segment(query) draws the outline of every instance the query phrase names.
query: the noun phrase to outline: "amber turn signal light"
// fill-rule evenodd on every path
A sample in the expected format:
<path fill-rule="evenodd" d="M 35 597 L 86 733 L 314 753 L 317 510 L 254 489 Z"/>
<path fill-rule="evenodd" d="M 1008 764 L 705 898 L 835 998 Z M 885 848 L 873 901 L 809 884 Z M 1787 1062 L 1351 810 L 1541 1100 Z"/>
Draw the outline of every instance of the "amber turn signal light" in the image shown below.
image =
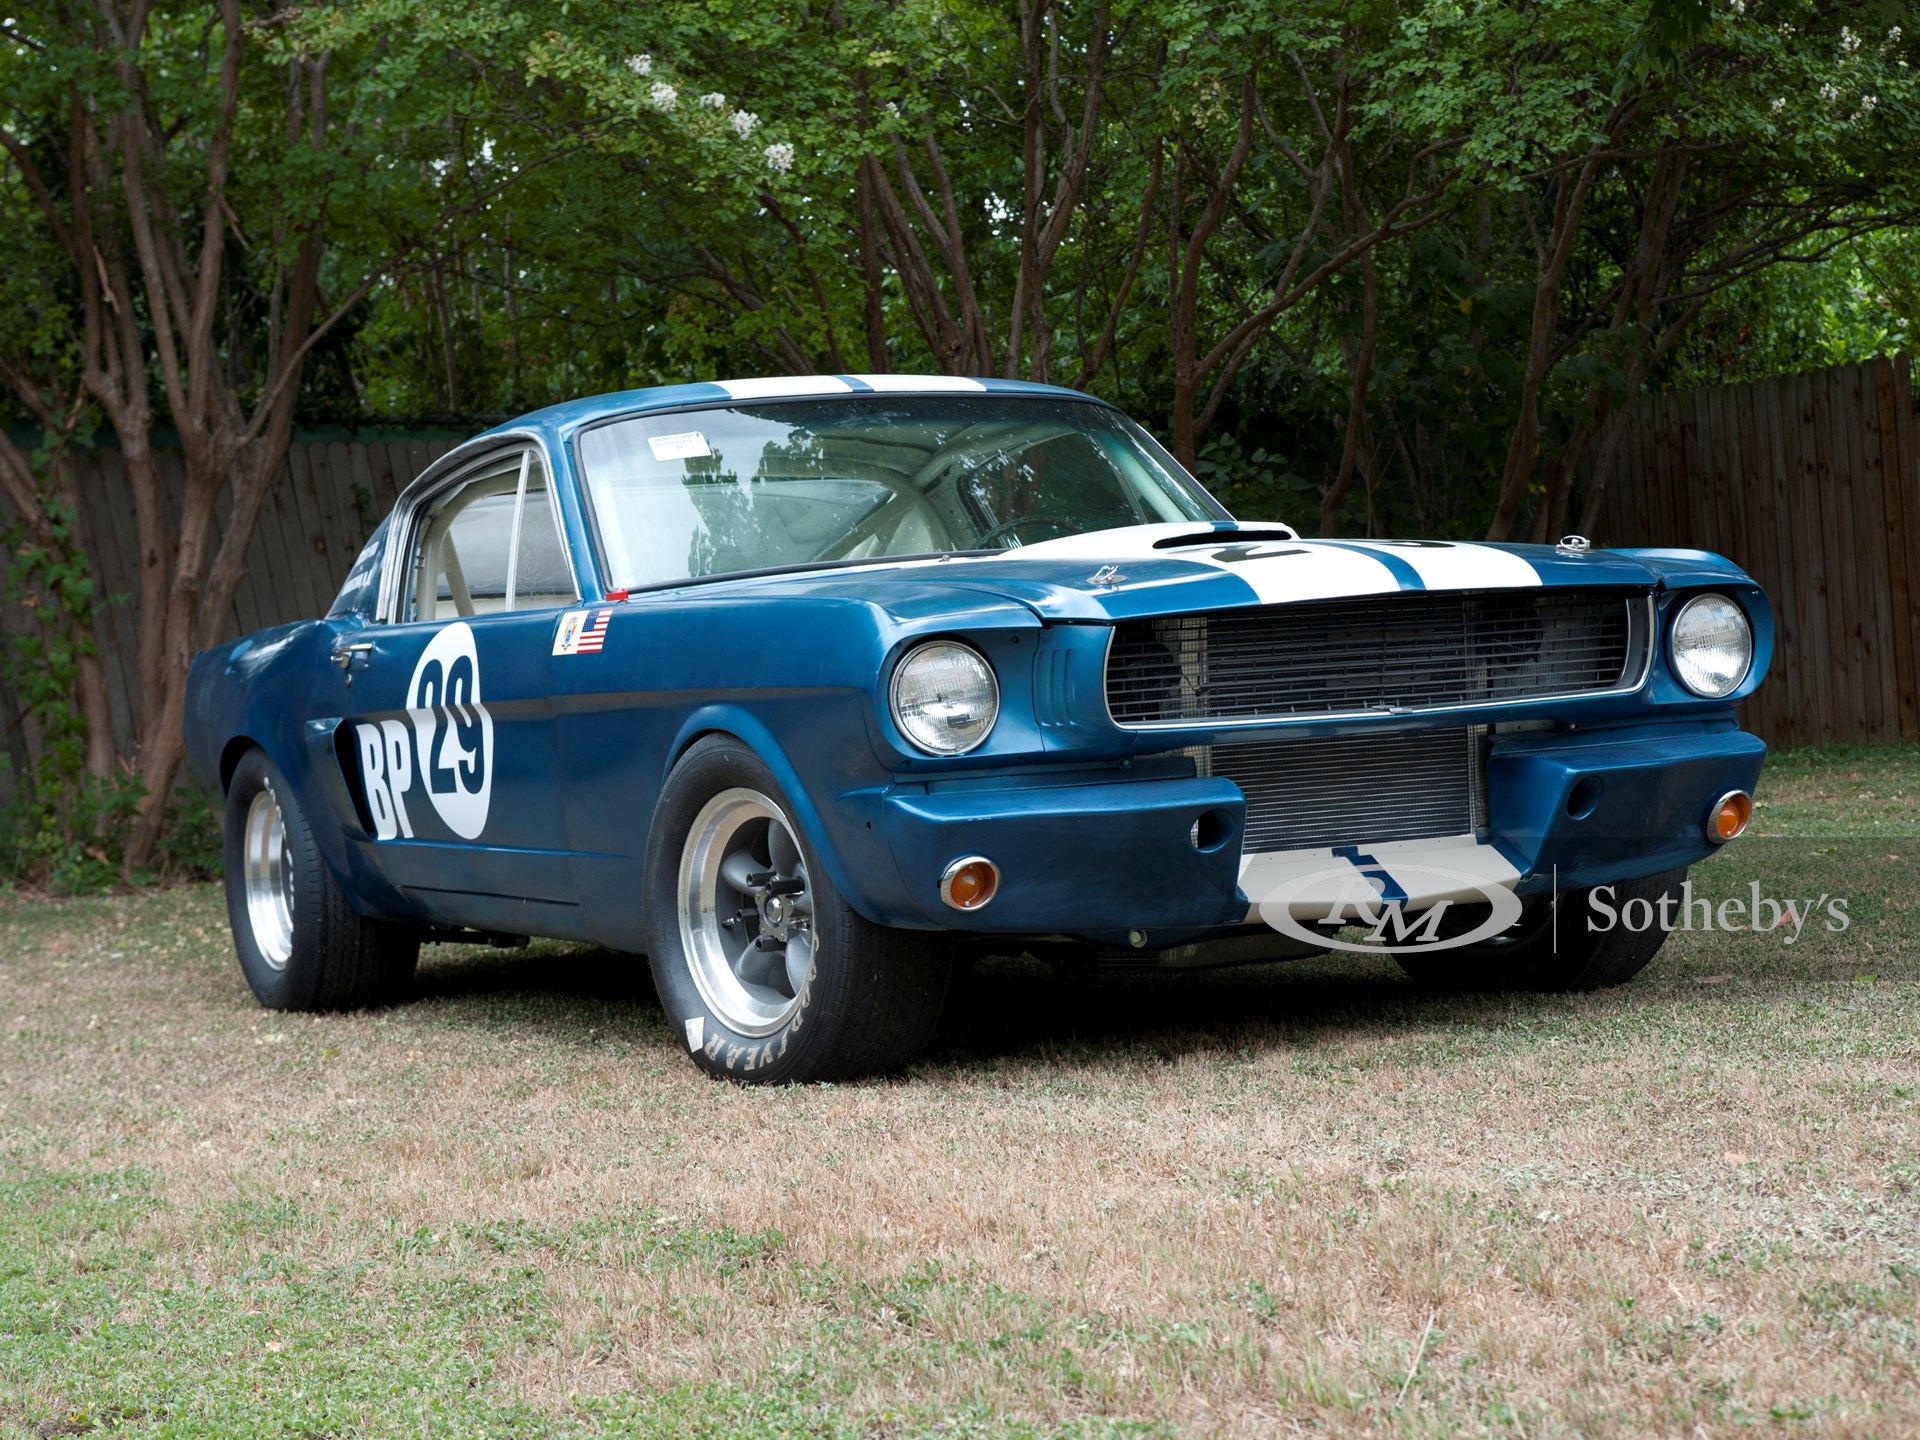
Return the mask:
<path fill-rule="evenodd" d="M 983 857 L 973 856 L 952 861 L 943 871 L 940 880 L 940 897 L 945 904 L 960 911 L 972 911 L 980 909 L 989 903 L 997 891 L 1000 873 L 993 862 Z"/>
<path fill-rule="evenodd" d="M 1752 797 L 1744 791 L 1732 791 L 1718 800 L 1710 811 L 1706 828 L 1708 838 L 1715 843 L 1724 843 L 1742 834 L 1750 822 L 1753 805 Z"/>

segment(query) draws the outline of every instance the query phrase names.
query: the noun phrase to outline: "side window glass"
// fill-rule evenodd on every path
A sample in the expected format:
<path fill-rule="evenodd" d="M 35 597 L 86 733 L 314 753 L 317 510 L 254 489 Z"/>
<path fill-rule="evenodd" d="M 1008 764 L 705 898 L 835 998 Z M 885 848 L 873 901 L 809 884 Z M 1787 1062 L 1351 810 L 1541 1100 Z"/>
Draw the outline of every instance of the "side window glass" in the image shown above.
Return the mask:
<path fill-rule="evenodd" d="M 408 620 L 445 620 L 499 612 L 506 607 L 508 573 L 522 457 L 517 453 L 498 466 L 481 473 L 434 502 L 416 523 L 413 553 L 403 617 Z"/>
<path fill-rule="evenodd" d="M 536 458 L 529 464 L 514 550 L 514 582 L 507 608 L 518 610 L 551 608 L 573 603 L 576 593 L 559 530 L 557 513 L 542 467 Z"/>

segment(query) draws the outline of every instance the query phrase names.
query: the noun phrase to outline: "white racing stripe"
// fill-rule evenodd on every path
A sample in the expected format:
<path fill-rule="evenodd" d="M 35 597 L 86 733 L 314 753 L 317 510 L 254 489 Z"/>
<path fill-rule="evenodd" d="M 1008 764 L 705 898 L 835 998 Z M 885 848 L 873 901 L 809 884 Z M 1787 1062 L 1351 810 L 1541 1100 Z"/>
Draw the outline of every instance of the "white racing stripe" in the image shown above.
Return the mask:
<path fill-rule="evenodd" d="M 1097 591 L 1143 588 L 1150 582 L 1128 580 L 1127 565 L 1152 560 L 1181 560 L 1241 579 L 1261 604 L 1281 604 L 1330 598 L 1402 593 L 1401 576 L 1410 568 L 1428 590 L 1538 587 L 1543 583 L 1532 565 L 1515 555 L 1473 544 L 1324 543 L 1297 539 L 1238 539 L 1232 531 L 1210 535 L 1208 521 L 1134 525 L 1048 540 L 986 555 L 944 561 L 936 559 L 890 560 L 877 556 L 871 563 L 848 566 L 844 574 L 933 565 L 1003 564 L 1024 559 L 1086 562 L 1086 589 Z M 1093 584 L 1092 575 L 1109 563 L 1121 571 L 1112 584 Z M 1194 537 L 1196 543 L 1156 549 L 1156 541 Z"/>
<path fill-rule="evenodd" d="M 986 387 L 978 380 L 961 377 L 935 376 L 904 374 L 857 374 L 847 377 L 866 385 L 875 391 L 886 393 L 984 393 Z"/>
<path fill-rule="evenodd" d="M 757 378 L 716 382 L 734 401 L 795 396 L 842 395 L 853 393 L 852 388 L 846 381 L 834 376 Z"/>
<path fill-rule="evenodd" d="M 1488 546 L 1462 543 L 1367 541 L 1356 543 L 1413 567 L 1428 590 L 1439 590 L 1537 587 L 1542 581 L 1534 567 L 1520 556 Z"/>
<path fill-rule="evenodd" d="M 1238 578 L 1250 588 L 1263 605 L 1314 599 L 1400 592 L 1402 587 L 1387 562 L 1354 549 L 1296 540 L 1243 540 L 1226 531 L 1199 544 L 1157 549 L 1154 542 L 1168 538 L 1207 535 L 1206 522 L 1139 525 L 1039 542 L 1008 553 L 1036 558 L 1075 558 L 1126 565 L 1128 561 L 1175 560 L 1207 566 Z"/>

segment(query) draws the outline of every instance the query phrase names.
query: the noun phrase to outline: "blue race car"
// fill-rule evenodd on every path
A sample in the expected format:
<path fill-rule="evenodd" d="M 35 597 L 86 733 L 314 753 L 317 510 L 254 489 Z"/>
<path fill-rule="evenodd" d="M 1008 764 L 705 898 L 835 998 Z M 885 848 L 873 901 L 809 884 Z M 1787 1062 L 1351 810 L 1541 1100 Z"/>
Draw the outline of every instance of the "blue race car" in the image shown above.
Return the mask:
<path fill-rule="evenodd" d="M 1745 828 L 1765 746 L 1736 727 L 1735 704 L 1761 681 L 1773 643 L 1768 599 L 1738 567 L 1701 551 L 1302 539 L 1283 524 L 1237 522 L 1146 433 L 1105 403 L 1068 390 L 1009 382 L 876 375 L 754 380 L 634 391 L 546 409 L 465 442 L 411 483 L 357 560 L 328 616 L 253 634 L 195 659 L 186 704 L 192 765 L 224 798 L 226 891 L 241 967 L 262 1005 L 290 1009 L 362 1006 L 403 995 L 423 941 L 558 937 L 646 955 L 674 1034 L 709 1072 L 770 1083 L 885 1071 L 914 1056 L 936 1025 L 957 959 L 1004 952 L 1181 969 L 1379 946 L 1441 983 L 1571 989 L 1620 983 L 1644 966 L 1664 938 L 1685 868 Z"/>

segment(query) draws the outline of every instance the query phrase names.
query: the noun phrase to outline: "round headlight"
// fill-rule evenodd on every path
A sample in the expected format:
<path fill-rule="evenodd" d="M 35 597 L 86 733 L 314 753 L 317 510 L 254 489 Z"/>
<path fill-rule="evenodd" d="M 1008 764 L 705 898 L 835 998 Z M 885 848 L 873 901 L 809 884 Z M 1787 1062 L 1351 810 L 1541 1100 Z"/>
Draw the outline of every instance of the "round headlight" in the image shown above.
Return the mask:
<path fill-rule="evenodd" d="M 958 755 L 974 749 L 986 739 L 997 718 L 999 699 L 997 682 L 988 661 L 970 647 L 951 641 L 933 641 L 914 648 L 898 663 L 889 689 L 893 716 L 902 733 L 917 747 L 936 755 Z"/>
<path fill-rule="evenodd" d="M 1671 640 L 1672 663 L 1677 677 L 1686 688 L 1703 697 L 1718 698 L 1730 694 L 1746 677 L 1753 655 L 1753 640 L 1750 626 L 1741 608 L 1729 596 L 1705 593 L 1688 601 L 1679 610 L 1672 623 Z"/>

